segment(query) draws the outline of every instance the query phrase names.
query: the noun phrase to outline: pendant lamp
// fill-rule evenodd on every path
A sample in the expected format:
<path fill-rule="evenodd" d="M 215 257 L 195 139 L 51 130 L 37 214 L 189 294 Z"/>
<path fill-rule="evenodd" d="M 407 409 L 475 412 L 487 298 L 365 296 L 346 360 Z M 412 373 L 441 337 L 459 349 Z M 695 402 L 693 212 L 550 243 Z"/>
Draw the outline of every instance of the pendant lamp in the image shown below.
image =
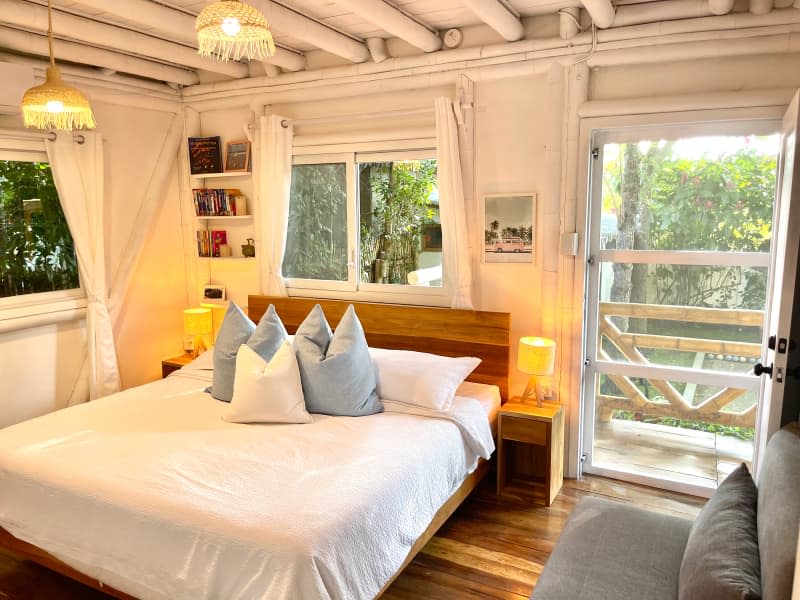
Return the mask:
<path fill-rule="evenodd" d="M 206 6 L 197 17 L 196 26 L 200 54 L 221 60 L 262 59 L 275 54 L 275 45 L 266 20 L 263 14 L 255 8 L 239 0 L 221 0 Z"/>
<path fill-rule="evenodd" d="M 45 82 L 26 91 L 23 97 L 22 107 L 24 126 L 42 129 L 72 130 L 82 128 L 91 129 L 96 126 L 94 116 L 88 100 L 79 90 L 63 83 L 59 69 L 55 64 L 53 48 L 52 15 L 51 0 L 48 0 L 48 39 L 50 64 L 46 71 Z"/>

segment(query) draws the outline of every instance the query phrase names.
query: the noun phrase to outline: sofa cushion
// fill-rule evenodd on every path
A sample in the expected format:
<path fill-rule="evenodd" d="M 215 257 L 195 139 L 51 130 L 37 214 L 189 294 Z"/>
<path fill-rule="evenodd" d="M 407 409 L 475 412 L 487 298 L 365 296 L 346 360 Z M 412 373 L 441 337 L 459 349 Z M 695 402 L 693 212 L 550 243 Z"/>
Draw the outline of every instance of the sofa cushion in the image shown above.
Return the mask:
<path fill-rule="evenodd" d="M 756 524 L 756 512 L 757 492 L 755 484 L 745 464 L 742 464 L 723 481 L 699 514 L 692 527 L 681 566 L 679 580 L 679 600 L 760 600 L 761 594 L 759 553 Z"/>
<path fill-rule="evenodd" d="M 678 576 L 684 551 L 692 524 L 690 520 L 639 509 L 628 504 L 595 498 L 585 498 L 574 509 L 535 587 L 532 598 L 538 600 L 676 600 L 678 591 Z"/>
<path fill-rule="evenodd" d="M 791 596 L 797 544 L 797 533 L 800 520 L 800 444 L 800 424 L 792 423 L 776 433 L 770 438 L 759 473 L 757 525 L 761 567 L 761 581 L 763 597 L 772 600 L 788 600 Z"/>

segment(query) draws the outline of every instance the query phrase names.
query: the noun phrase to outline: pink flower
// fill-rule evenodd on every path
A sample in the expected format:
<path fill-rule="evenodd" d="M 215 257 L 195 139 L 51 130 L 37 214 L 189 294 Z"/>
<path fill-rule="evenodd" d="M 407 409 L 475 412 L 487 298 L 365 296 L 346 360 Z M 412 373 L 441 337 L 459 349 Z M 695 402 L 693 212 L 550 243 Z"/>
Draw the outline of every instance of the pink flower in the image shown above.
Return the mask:
<path fill-rule="evenodd" d="M 713 208 L 714 204 L 711 199 L 705 201 L 705 208 L 710 210 L 711 209 Z"/>
<path fill-rule="evenodd" d="M 701 177 L 697 176 L 693 178 L 693 184 L 696 186 L 700 185 L 701 181 Z"/>

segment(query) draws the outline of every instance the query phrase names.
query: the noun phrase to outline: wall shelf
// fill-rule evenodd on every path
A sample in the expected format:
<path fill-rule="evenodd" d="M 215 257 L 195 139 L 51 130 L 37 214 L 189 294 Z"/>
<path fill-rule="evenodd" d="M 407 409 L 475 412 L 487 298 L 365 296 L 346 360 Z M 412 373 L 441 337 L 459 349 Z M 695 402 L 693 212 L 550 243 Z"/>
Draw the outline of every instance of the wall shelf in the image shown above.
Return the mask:
<path fill-rule="evenodd" d="M 202 257 L 198 256 L 197 259 L 205 261 L 254 261 L 256 257 L 243 257 L 239 256 L 225 257 Z"/>
<path fill-rule="evenodd" d="M 245 172 L 226 172 L 216 173 L 194 174 L 190 175 L 191 179 L 196 180 L 212 179 L 223 178 L 248 178 L 252 176 L 252 172 L 249 171 Z"/>
<path fill-rule="evenodd" d="M 231 221 L 242 221 L 251 220 L 253 216 L 251 215 L 240 215 L 236 216 L 195 216 L 198 221 L 218 220 Z"/>

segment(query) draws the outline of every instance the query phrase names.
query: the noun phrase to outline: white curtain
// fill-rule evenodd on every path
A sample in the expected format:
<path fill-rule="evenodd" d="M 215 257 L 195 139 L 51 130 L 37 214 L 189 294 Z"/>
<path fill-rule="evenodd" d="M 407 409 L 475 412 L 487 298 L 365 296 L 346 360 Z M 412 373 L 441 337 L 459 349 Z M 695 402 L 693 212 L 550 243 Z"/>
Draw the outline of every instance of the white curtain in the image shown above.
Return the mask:
<path fill-rule="evenodd" d="M 67 132 L 58 132 L 55 141 L 46 140 L 46 147 L 60 201 L 74 242 L 81 281 L 87 297 L 87 353 L 81 377 L 88 375 L 89 401 L 119 391 L 120 381 L 112 324 L 108 311 L 104 227 L 104 183 L 103 142 L 100 134 L 87 132 L 75 136 Z M 83 402 L 88 398 L 79 398 L 81 386 L 77 385 L 68 404 Z"/>
<path fill-rule="evenodd" d="M 435 99 L 435 109 L 439 197 L 442 229 L 443 252 L 442 256 L 444 271 L 451 284 L 451 308 L 472 309 L 470 247 L 468 236 L 457 127 L 453 104 L 450 98 L 440 97 Z"/>
<path fill-rule="evenodd" d="M 293 128 L 290 122 L 286 128 L 282 124 L 286 117 L 271 115 L 261 118 L 256 153 L 255 173 L 256 177 L 255 185 L 260 192 L 254 211 L 256 225 L 260 248 L 256 247 L 256 253 L 259 258 L 259 267 L 262 293 L 277 296 L 286 296 L 287 292 L 283 278 L 282 269 L 287 235 L 292 165 Z"/>

